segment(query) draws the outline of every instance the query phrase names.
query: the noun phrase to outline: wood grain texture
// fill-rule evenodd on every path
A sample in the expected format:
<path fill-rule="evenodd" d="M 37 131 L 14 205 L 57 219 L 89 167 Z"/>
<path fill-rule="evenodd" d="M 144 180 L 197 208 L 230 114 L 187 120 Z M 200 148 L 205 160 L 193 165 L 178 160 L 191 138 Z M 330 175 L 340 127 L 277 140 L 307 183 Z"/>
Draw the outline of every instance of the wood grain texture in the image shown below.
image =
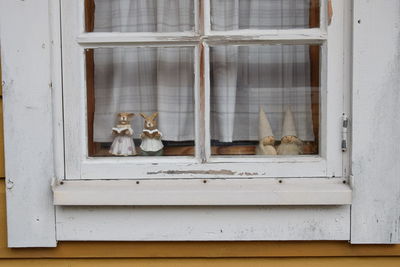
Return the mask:
<path fill-rule="evenodd" d="M 8 226 L 8 245 L 14 247 L 37 246 L 55 246 L 55 222 L 51 191 L 49 185 L 55 176 L 54 163 L 52 96 L 51 41 L 49 19 L 49 1 L 45 0 L 16 2 L 11 0 L 2 0 L 0 4 L 0 24 L 3 74 L 4 124 L 6 142 L 5 147 L 6 162 Z"/>
<path fill-rule="evenodd" d="M 86 74 L 86 86 L 87 94 L 86 92 L 87 102 L 87 120 L 88 142 L 88 154 L 91 156 L 96 153 L 96 146 L 94 142 L 94 124 L 95 102 L 95 90 L 94 86 L 95 80 L 94 74 L 95 70 L 94 59 L 94 50 L 92 49 L 85 50 Z M 94 28 L 94 24 L 95 0 L 85 0 L 85 28 L 86 32 L 93 32 Z"/>
<path fill-rule="evenodd" d="M 230 259 L 100 259 L 60 259 L 56 260 L 52 259 L 22 260 L 6 260 L 0 261 L 1 264 L 12 267 L 14 266 L 49 267 L 57 266 L 62 267 L 68 267 L 72 266 L 77 267 L 95 266 L 100 267 L 106 266 L 127 267 L 133 267 L 137 266 L 144 267 L 201 267 L 205 266 L 212 267 L 216 266 L 221 267 L 234 267 L 238 266 L 267 267 L 273 266 L 288 267 L 304 267 L 302 266 L 315 267 L 319 266 L 330 267 L 338 266 L 345 267 L 355 266 L 372 267 L 378 266 L 393 267 L 397 267 L 400 263 L 400 258 L 391 258 L 388 257 L 384 258 L 290 258 L 270 258 L 248 259 L 244 258 Z"/>
<path fill-rule="evenodd" d="M 350 206 L 250 206 L 236 206 L 232 207 L 220 206 L 213 207 L 203 206 L 194 207 L 172 206 L 161 207 L 157 206 L 147 207 L 134 206 L 124 207 L 99 207 L 57 206 L 56 210 L 57 224 L 57 241 L 99 241 L 103 240 L 116 241 L 248 241 L 256 241 L 320 240 L 349 240 L 350 220 Z"/>
<path fill-rule="evenodd" d="M 400 147 L 397 142 L 400 138 L 400 114 L 399 110 L 400 96 L 400 33 L 400 0 L 375 1 L 354 0 L 354 45 L 353 68 L 353 136 L 352 159 L 354 198 L 352 209 L 352 243 L 400 243 Z"/>

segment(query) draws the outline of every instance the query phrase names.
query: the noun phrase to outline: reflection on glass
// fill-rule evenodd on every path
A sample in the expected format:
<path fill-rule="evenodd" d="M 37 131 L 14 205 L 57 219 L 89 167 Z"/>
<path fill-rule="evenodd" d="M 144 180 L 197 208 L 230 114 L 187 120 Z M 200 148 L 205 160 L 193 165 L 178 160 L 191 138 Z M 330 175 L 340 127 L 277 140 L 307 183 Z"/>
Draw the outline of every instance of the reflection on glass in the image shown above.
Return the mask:
<path fill-rule="evenodd" d="M 211 47 L 210 56 L 211 64 L 210 69 L 211 81 L 211 143 L 213 155 L 287 155 L 318 154 L 320 97 L 319 76 L 319 46 L 301 45 L 254 45 L 252 46 L 219 46 Z"/>
<path fill-rule="evenodd" d="M 87 51 L 87 67 L 89 154 L 93 156 L 109 156 L 113 155 L 126 156 L 140 155 L 145 156 L 194 155 L 194 51 L 192 47 L 170 48 L 151 48 L 133 47 L 131 48 L 100 48 Z M 91 68 L 90 62 L 91 54 L 93 59 Z"/>
<path fill-rule="evenodd" d="M 235 0 L 211 0 L 211 21 L 212 29 L 218 31 L 222 31 L 246 29 L 263 29 L 261 30 L 276 29 L 305 28 L 312 28 L 319 27 L 319 0 Z"/>
<path fill-rule="evenodd" d="M 194 0 L 86 0 L 86 23 L 92 24 L 92 29 L 87 28 L 88 31 L 103 32 L 172 32 L 193 31 L 194 27 Z"/>

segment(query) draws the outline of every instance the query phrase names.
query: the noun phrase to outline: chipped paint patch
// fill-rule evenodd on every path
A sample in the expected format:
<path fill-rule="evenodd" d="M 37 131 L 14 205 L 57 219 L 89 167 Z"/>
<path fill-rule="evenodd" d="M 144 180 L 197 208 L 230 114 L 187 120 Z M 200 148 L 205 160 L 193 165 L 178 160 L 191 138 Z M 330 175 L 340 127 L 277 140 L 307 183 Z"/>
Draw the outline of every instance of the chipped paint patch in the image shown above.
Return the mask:
<path fill-rule="evenodd" d="M 255 176 L 259 175 L 259 173 L 253 172 L 237 172 L 225 169 L 221 169 L 223 170 L 169 170 L 163 171 L 147 172 L 148 175 L 166 174 L 171 175 L 180 175 L 184 174 L 189 175 L 199 175 L 197 174 L 204 175 L 228 175 L 249 176 Z"/>

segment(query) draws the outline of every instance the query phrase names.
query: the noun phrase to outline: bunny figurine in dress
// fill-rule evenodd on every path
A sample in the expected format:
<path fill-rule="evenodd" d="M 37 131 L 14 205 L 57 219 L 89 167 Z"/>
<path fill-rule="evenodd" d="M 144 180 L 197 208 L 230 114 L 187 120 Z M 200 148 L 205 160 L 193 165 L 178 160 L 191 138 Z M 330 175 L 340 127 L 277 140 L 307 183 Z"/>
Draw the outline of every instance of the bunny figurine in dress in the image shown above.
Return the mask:
<path fill-rule="evenodd" d="M 140 114 L 144 119 L 144 128 L 142 132 L 141 137 L 142 141 L 140 146 L 141 150 L 141 155 L 146 156 L 163 156 L 163 144 L 161 140 L 163 134 L 157 129 L 157 125 L 156 118 L 158 116 L 158 112 L 154 112 L 151 116 L 147 116 L 141 112 Z"/>
<path fill-rule="evenodd" d="M 110 154 L 117 156 L 129 156 L 136 155 L 135 145 L 132 137 L 134 133 L 131 124 L 131 118 L 135 115 L 132 113 L 122 112 L 118 114 L 118 122 L 117 126 L 112 129 L 112 134 L 115 136 L 113 142 L 109 151 Z"/>

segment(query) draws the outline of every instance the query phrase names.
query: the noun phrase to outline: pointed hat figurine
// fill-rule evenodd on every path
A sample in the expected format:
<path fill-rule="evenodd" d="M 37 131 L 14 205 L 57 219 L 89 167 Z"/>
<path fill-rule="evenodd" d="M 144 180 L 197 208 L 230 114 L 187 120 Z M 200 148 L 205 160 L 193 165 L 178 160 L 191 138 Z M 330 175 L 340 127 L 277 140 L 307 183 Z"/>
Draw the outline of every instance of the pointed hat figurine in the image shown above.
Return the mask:
<path fill-rule="evenodd" d="M 296 136 L 297 138 L 297 133 L 294 119 L 293 114 L 290 108 L 287 108 L 285 114 L 283 124 L 282 133 L 282 137 L 287 136 Z"/>
<path fill-rule="evenodd" d="M 294 118 L 290 108 L 288 108 L 285 113 L 283 124 L 281 143 L 278 148 L 277 151 L 278 155 L 297 155 L 302 154 L 303 148 L 303 144 L 301 140 L 297 137 L 297 131 L 296 131 Z"/>
<path fill-rule="evenodd" d="M 260 106 L 259 113 L 259 144 L 256 149 L 256 154 L 259 155 L 276 155 L 277 153 L 275 148 L 274 147 L 275 140 L 270 123 L 266 114 L 262 106 Z"/>
<path fill-rule="evenodd" d="M 260 140 L 268 136 L 274 136 L 270 123 L 265 112 L 263 107 L 261 106 L 260 105 L 259 114 L 259 138 Z"/>

